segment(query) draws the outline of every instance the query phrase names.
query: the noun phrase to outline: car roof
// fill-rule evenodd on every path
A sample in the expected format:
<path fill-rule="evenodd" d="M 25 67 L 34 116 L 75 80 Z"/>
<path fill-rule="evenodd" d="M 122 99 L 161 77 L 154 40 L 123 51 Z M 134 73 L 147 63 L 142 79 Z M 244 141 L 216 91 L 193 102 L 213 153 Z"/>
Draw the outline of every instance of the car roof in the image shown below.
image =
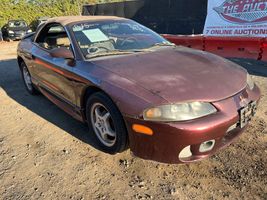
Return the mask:
<path fill-rule="evenodd" d="M 126 18 L 122 18 L 114 16 L 64 16 L 62 17 L 57 17 L 51 18 L 46 22 L 49 23 L 59 23 L 65 26 L 72 23 L 87 21 L 95 21 L 112 20 L 124 19 Z"/>

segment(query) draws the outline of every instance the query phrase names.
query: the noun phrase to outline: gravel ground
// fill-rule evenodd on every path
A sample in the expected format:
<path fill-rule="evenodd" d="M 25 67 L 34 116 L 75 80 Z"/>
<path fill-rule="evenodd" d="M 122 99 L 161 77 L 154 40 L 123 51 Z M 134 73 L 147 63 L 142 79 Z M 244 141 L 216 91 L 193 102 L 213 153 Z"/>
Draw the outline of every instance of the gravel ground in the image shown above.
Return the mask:
<path fill-rule="evenodd" d="M 261 89 L 262 97 L 258 112 L 252 123 L 238 141 L 209 159 L 189 165 L 168 165 L 139 159 L 132 156 L 129 151 L 113 156 L 105 154 L 97 150 L 87 130 L 86 126 L 73 119 L 58 108 L 41 95 L 37 96 L 30 96 L 24 88 L 16 62 L 16 42 L 10 43 L 0 43 L 0 149 L 0 199 L 87 199 L 220 199 L 267 199 L 267 87 L 267 65 L 255 61 L 233 60 L 248 69 Z"/>

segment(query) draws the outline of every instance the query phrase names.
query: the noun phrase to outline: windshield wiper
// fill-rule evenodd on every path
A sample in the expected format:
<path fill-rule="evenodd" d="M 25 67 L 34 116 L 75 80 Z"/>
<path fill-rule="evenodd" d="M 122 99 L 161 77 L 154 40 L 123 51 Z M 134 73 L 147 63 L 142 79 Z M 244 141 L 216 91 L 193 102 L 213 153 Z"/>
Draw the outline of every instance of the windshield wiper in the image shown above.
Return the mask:
<path fill-rule="evenodd" d="M 134 49 L 132 50 L 117 50 L 106 52 L 101 53 L 91 54 L 86 55 L 86 58 L 90 59 L 93 58 L 105 56 L 120 55 L 127 54 L 131 54 L 141 52 L 146 52 L 147 50 L 138 49 Z"/>
<path fill-rule="evenodd" d="M 175 46 L 175 44 L 171 43 L 167 42 L 169 43 L 165 42 L 160 42 L 162 43 L 157 43 L 153 44 L 150 48 L 156 47 L 159 46 Z"/>

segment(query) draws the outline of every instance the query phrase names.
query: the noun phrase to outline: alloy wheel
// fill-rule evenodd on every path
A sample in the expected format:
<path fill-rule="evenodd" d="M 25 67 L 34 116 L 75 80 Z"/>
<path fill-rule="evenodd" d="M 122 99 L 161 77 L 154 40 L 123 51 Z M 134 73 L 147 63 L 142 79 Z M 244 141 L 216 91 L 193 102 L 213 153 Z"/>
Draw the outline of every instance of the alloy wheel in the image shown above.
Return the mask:
<path fill-rule="evenodd" d="M 92 125 L 97 137 L 101 142 L 103 144 L 108 147 L 112 147 L 116 142 L 116 131 L 114 125 L 114 123 L 112 117 L 110 113 L 106 107 L 100 103 L 95 103 L 92 105 L 90 117 Z"/>
<path fill-rule="evenodd" d="M 32 84 L 31 77 L 27 68 L 24 64 L 22 69 L 23 71 L 23 78 L 25 83 L 28 90 L 32 91 L 33 87 L 32 89 Z"/>

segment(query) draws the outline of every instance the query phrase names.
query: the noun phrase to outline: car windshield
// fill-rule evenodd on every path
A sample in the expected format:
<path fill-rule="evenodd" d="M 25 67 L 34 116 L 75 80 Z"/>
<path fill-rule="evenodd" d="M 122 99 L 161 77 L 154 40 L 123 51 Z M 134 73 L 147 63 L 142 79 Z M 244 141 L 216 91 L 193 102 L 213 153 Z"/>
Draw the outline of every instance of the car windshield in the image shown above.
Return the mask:
<path fill-rule="evenodd" d="M 11 21 L 8 23 L 9 27 L 13 28 L 18 27 L 23 27 L 21 28 L 26 27 L 27 27 L 27 25 L 25 21 Z"/>
<path fill-rule="evenodd" d="M 133 21 L 129 20 L 114 20 L 110 21 L 100 22 L 91 23 L 93 22 L 88 22 L 76 24 L 72 27 L 72 31 L 73 31 L 78 44 L 82 52 L 86 58 L 118 54 L 124 54 L 137 52 L 144 51 L 148 51 L 152 48 L 158 46 L 168 46 L 173 44 L 169 42 L 159 35 L 151 30 Z"/>

